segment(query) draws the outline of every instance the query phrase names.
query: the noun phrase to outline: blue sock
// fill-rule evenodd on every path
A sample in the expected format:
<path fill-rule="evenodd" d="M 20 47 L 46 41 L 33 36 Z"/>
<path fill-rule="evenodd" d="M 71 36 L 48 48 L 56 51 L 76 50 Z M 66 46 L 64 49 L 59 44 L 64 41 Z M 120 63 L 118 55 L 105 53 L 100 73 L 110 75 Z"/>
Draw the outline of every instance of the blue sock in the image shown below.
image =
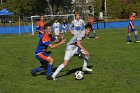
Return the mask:
<path fill-rule="evenodd" d="M 40 72 L 44 70 L 44 68 L 38 67 L 34 69 L 33 72 L 33 73 Z"/>
<path fill-rule="evenodd" d="M 48 64 L 48 69 L 46 73 L 49 77 L 52 73 L 52 67 L 53 65 L 52 64 Z"/>
<path fill-rule="evenodd" d="M 135 40 L 138 41 L 138 35 L 135 35 Z"/>
<path fill-rule="evenodd" d="M 127 41 L 128 43 L 130 40 L 130 36 L 128 36 Z"/>
<path fill-rule="evenodd" d="M 94 33 L 94 38 L 96 38 L 96 33 Z"/>

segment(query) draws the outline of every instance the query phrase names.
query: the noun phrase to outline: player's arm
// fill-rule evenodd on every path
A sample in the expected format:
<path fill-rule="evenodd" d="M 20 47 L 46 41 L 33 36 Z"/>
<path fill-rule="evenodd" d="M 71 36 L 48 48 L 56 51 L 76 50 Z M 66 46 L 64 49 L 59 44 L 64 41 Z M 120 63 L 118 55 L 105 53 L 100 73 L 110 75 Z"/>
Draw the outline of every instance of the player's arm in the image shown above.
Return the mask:
<path fill-rule="evenodd" d="M 90 54 L 83 46 L 81 40 L 77 40 L 77 46 L 83 50 L 85 55 L 89 56 Z"/>
<path fill-rule="evenodd" d="M 43 31 L 40 30 L 40 26 L 37 25 L 36 28 L 36 32 L 43 34 L 44 34 Z"/>
<path fill-rule="evenodd" d="M 63 40 L 55 44 L 51 44 L 52 40 L 52 37 L 51 40 L 48 40 L 48 39 L 44 37 L 42 40 L 42 43 L 46 45 L 44 46 L 47 46 L 51 48 L 55 48 L 65 43 L 65 40 Z"/>
<path fill-rule="evenodd" d="M 74 21 L 70 24 L 69 29 L 71 34 L 73 34 L 72 27 L 74 27 Z"/>
<path fill-rule="evenodd" d="M 132 23 L 132 19 L 130 19 L 130 23 L 129 21 L 131 27 L 134 29 L 134 25 Z"/>
<path fill-rule="evenodd" d="M 60 37 L 56 39 L 55 37 L 51 37 L 51 42 L 57 43 L 63 40 L 64 38 L 65 40 L 65 37 L 63 33 L 58 36 Z"/>
<path fill-rule="evenodd" d="M 39 32 L 40 26 L 36 26 L 36 32 Z"/>
<path fill-rule="evenodd" d="M 36 32 L 43 34 L 44 34 L 44 32 L 40 30 L 36 30 Z"/>
<path fill-rule="evenodd" d="M 63 40 L 55 44 L 49 44 L 48 46 L 53 49 L 54 48 L 55 48 L 65 43 L 65 40 Z"/>
<path fill-rule="evenodd" d="M 85 30 L 85 26 L 86 24 L 84 20 L 83 21 L 82 29 Z"/>

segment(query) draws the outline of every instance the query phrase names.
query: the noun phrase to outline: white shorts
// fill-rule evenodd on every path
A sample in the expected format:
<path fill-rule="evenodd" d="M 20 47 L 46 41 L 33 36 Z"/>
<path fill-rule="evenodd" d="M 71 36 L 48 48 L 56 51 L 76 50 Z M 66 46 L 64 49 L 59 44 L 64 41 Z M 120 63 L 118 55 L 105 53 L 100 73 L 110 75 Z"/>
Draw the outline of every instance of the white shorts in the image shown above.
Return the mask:
<path fill-rule="evenodd" d="M 59 31 L 60 33 L 59 29 L 55 29 L 54 31 L 55 35 L 59 35 Z"/>
<path fill-rule="evenodd" d="M 70 60 L 71 57 L 77 52 L 78 48 L 77 46 L 73 45 L 68 45 L 66 48 L 65 53 L 64 60 L 68 60 L 66 61 Z"/>

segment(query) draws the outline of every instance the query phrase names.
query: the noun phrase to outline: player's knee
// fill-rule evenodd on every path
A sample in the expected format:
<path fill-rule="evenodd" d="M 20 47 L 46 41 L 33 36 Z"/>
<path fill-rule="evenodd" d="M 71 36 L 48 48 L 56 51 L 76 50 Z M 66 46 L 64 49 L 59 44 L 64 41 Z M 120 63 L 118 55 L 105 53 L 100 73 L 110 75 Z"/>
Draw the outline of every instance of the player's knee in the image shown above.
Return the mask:
<path fill-rule="evenodd" d="M 136 34 L 134 35 L 137 35 L 137 31 L 133 32 Z"/>
<path fill-rule="evenodd" d="M 48 63 L 51 64 L 55 63 L 54 62 L 54 59 L 50 57 L 48 59 Z"/>
<path fill-rule="evenodd" d="M 66 63 L 65 62 L 64 67 L 67 67 L 69 65 Z"/>
<path fill-rule="evenodd" d="M 64 61 L 63 65 L 64 63 L 64 67 L 67 67 L 68 65 L 68 61 Z"/>
<path fill-rule="evenodd" d="M 54 59 L 52 57 L 50 60 L 51 65 L 52 64 L 54 63 Z"/>

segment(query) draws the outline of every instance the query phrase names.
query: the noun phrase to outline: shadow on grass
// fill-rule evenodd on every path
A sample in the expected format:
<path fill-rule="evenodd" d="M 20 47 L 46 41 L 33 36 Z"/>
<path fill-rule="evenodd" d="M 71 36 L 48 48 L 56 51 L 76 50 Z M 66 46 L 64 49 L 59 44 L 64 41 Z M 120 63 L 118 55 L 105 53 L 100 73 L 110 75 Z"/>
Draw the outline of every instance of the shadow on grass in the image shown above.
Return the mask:
<path fill-rule="evenodd" d="M 78 67 L 80 68 L 77 68 L 69 70 L 64 70 L 68 72 L 64 75 L 58 76 L 59 77 L 67 76 L 72 74 L 76 72 L 77 71 L 81 71 L 82 69 L 82 67 Z M 93 74 L 89 72 L 88 72 L 84 72 L 84 74 Z M 94 66 L 88 66 L 88 68 L 92 68 Z"/>
<path fill-rule="evenodd" d="M 76 68 L 69 70 L 63 70 L 59 73 L 63 72 L 67 72 L 66 73 L 65 75 L 61 75 L 57 77 L 62 77 L 67 76 L 73 74 L 77 71 L 82 71 L 82 67 L 78 67 L 80 68 Z M 45 73 L 47 72 L 45 71 L 38 73 L 37 76 L 46 75 Z M 54 68 L 53 68 L 52 72 L 53 72 L 58 68 L 56 67 Z M 89 72 L 88 72 L 84 72 L 84 74 L 93 74 Z M 88 66 L 88 68 L 92 68 L 94 66 Z"/>

